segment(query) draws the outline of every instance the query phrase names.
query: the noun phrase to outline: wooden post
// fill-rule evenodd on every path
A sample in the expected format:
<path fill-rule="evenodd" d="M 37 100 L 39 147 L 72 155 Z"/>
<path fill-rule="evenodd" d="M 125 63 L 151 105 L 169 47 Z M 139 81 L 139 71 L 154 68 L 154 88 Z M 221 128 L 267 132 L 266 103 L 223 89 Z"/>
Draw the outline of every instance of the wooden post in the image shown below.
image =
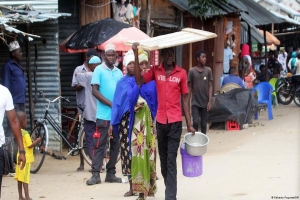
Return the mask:
<path fill-rule="evenodd" d="M 269 77 L 268 70 L 267 55 L 267 49 L 266 34 L 266 28 L 264 24 L 263 28 L 264 38 L 265 53 L 265 68 L 266 78 L 268 81 Z"/>
<path fill-rule="evenodd" d="M 33 101 L 32 84 L 31 70 L 30 63 L 30 50 L 29 39 L 27 35 L 26 37 L 26 64 L 27 78 L 28 82 L 27 84 L 28 88 L 29 104 L 29 111 L 30 121 L 31 131 L 33 130 L 34 126 L 34 105 Z M 27 22 L 26 27 L 26 32 L 29 33 L 29 25 Z"/>
<path fill-rule="evenodd" d="M 150 22 L 151 18 L 150 20 L 151 12 L 151 0 L 147 0 L 146 2 L 147 6 L 146 11 L 146 31 L 147 35 L 151 36 L 151 26 L 150 28 L 151 24 L 151 20 Z"/>

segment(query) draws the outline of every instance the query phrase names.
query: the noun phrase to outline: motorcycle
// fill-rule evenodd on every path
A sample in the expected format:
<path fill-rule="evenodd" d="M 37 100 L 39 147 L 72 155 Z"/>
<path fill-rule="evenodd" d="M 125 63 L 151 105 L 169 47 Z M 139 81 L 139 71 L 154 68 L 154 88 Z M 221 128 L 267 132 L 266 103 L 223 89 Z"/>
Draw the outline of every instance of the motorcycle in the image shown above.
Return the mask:
<path fill-rule="evenodd" d="M 290 104 L 293 100 L 296 105 L 300 107 L 300 75 L 293 75 L 293 76 L 282 78 L 279 79 L 279 81 L 277 89 L 276 88 L 277 98 L 278 102 L 283 104 L 286 105 Z"/>

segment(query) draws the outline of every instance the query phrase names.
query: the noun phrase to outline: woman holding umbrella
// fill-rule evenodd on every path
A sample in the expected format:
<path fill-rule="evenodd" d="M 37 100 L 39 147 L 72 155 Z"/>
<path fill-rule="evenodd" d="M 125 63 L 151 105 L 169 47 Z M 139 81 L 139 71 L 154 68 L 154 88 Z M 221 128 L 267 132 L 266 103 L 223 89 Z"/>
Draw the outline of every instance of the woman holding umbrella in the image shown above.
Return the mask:
<path fill-rule="evenodd" d="M 134 76 L 134 62 L 135 58 L 132 49 L 125 55 L 123 63 L 127 68 L 127 75 L 118 82 L 116 89 L 116 94 L 113 101 L 111 123 L 116 133 L 120 133 L 121 154 L 122 168 L 122 173 L 128 176 L 130 186 L 130 190 L 123 195 L 126 196 L 130 196 L 139 193 L 138 200 L 146 199 L 147 196 L 154 196 L 156 189 L 155 152 L 155 145 L 156 135 L 153 129 L 153 122 L 156 115 L 157 107 L 157 98 L 155 82 L 150 82 L 141 86 L 136 84 Z M 145 71 L 149 67 L 148 62 L 148 54 L 144 51 L 139 51 L 139 63 L 142 71 Z"/>

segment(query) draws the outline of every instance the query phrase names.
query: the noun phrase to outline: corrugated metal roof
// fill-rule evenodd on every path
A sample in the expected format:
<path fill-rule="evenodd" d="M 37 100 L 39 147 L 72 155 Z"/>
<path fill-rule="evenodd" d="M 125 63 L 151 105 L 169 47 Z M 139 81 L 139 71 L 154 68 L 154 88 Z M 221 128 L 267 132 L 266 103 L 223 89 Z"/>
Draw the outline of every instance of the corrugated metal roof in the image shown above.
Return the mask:
<path fill-rule="evenodd" d="M 26 4 L 29 4 L 36 10 L 42 11 L 51 12 L 58 10 L 58 0 L 29 0 L 31 1 L 23 0 L 16 1 L 14 0 L 6 0 L 0 2 L 0 5 L 6 6 L 10 6 L 15 7 Z"/>
<path fill-rule="evenodd" d="M 255 26 L 266 25 L 274 23 L 281 23 L 286 22 L 286 21 L 269 12 L 269 11 L 257 3 L 252 0 L 246 0 L 242 1 L 236 0 L 228 0 L 228 3 L 235 7 L 240 9 L 243 10 L 247 9 L 247 13 L 245 12 L 241 12 L 241 15 L 243 19 L 249 23 L 250 23 Z"/>
<path fill-rule="evenodd" d="M 272 13 L 254 1 L 252 0 L 243 0 L 245 1 L 237 0 L 228 0 L 228 3 L 224 2 L 221 3 L 221 5 L 216 1 L 213 0 L 214 4 L 221 8 L 223 12 L 221 14 L 225 15 L 226 14 L 234 13 L 239 14 L 241 15 L 242 19 L 254 26 L 267 25 L 274 23 L 282 23 L 286 22 L 291 23 L 295 23 L 295 19 L 294 21 L 292 21 L 286 18 L 279 17 L 273 13 Z M 175 7 L 179 7 L 182 10 L 189 11 L 188 2 L 185 0 L 169 0 Z M 211 14 L 209 11 L 206 15 L 209 16 L 213 16 L 217 14 Z"/>
<path fill-rule="evenodd" d="M 3 6 L 2 7 L 3 3 L 2 1 L 0 4 L 0 12 L 1 10 L 0 19 L 0 26 L 2 25 L 8 33 L 9 32 L 25 35 L 31 35 L 24 32 L 10 26 L 8 24 L 22 23 L 26 23 L 43 22 L 49 20 L 54 20 L 60 17 L 65 16 L 71 16 L 71 14 L 67 13 L 48 12 L 32 10 L 16 10 L 11 9 L 8 7 Z M 38 37 L 40 36 L 32 35 L 30 36 L 34 37 Z M 33 9 L 30 5 L 26 7 L 30 7 L 30 9 Z M 32 40 L 34 39 L 30 38 L 28 39 Z M 9 2 L 4 2 L 7 3 Z"/>
<path fill-rule="evenodd" d="M 264 44 L 264 38 L 262 34 L 261 34 L 257 28 L 251 25 L 250 24 L 251 36 L 253 42 L 253 39 L 259 43 L 262 44 Z M 240 43 L 247 43 L 249 41 L 248 38 L 249 37 L 248 34 L 248 24 L 245 22 L 241 22 L 242 28 L 241 34 L 242 38 L 242 42 Z M 268 44 L 270 43 L 266 37 L 267 43 Z"/>

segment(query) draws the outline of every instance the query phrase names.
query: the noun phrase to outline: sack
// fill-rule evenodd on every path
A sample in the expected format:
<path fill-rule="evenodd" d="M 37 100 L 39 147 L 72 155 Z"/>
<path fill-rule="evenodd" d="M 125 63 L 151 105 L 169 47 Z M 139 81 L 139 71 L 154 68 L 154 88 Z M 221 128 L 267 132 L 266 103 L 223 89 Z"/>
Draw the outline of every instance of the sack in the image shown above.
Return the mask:
<path fill-rule="evenodd" d="M 4 160 L 4 169 L 3 174 L 7 175 L 7 174 L 11 173 L 15 173 L 16 153 L 17 155 L 18 148 L 15 142 L 14 137 L 6 137 L 5 140 L 5 144 L 3 144 Z"/>

